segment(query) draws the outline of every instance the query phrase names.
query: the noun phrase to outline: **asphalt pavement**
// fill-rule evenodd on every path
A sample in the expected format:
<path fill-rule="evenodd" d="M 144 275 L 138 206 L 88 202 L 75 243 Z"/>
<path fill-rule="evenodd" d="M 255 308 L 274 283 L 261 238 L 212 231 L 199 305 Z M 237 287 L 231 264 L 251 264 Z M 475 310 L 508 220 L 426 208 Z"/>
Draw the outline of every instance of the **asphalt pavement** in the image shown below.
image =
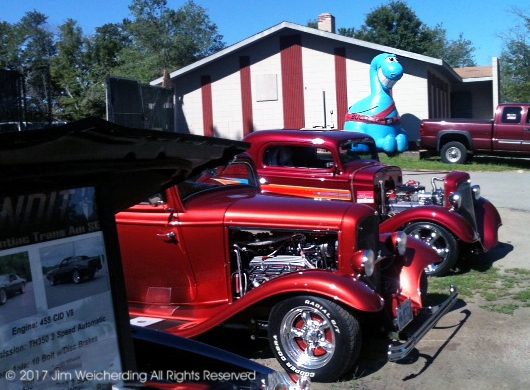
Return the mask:
<path fill-rule="evenodd" d="M 470 172 L 471 183 L 480 185 L 482 196 L 494 204 L 498 210 L 503 224 L 499 230 L 499 241 L 502 246 L 496 250 L 503 250 L 503 256 L 494 262 L 494 266 L 509 268 L 519 268 L 530 269 L 530 242 L 528 235 L 530 228 L 530 171 L 524 170 L 516 170 L 501 172 Z M 433 172 L 419 172 L 403 171 L 403 182 L 410 180 L 416 180 L 426 187 L 426 191 L 431 189 L 431 176 L 444 177 L 445 173 Z"/>

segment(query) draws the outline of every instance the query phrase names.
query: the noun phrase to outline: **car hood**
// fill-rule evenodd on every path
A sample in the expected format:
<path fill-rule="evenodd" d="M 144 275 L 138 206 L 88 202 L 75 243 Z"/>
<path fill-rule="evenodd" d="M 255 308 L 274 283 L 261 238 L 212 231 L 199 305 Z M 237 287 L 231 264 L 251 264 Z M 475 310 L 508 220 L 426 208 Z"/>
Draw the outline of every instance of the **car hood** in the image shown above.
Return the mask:
<path fill-rule="evenodd" d="M 254 196 L 246 196 L 232 202 L 225 212 L 225 224 L 231 226 L 238 226 L 242 227 L 259 226 L 263 228 L 327 230 L 337 231 L 342 229 L 344 221 L 349 216 L 354 216 L 358 219 L 373 214 L 374 210 L 365 205 L 355 204 L 348 202 L 320 201 L 306 198 L 288 197 L 256 193 Z"/>
<path fill-rule="evenodd" d="M 396 185 L 401 184 L 402 178 L 402 173 L 401 168 L 397 167 L 398 166 L 385 165 L 381 163 L 375 164 L 368 164 L 351 171 L 352 180 L 356 183 L 374 183 L 375 177 L 389 176 L 393 177 Z"/>
<path fill-rule="evenodd" d="M 185 134 L 131 128 L 117 125 L 101 119 L 91 117 L 51 129 L 26 131 L 0 134 L 0 185 L 4 188 L 14 188 L 21 191 L 37 187 L 70 187 L 103 184 L 110 189 L 110 196 L 115 213 L 137 203 L 158 190 L 162 190 L 205 168 L 226 163 L 237 154 L 247 150 L 250 145 L 244 142 Z"/>

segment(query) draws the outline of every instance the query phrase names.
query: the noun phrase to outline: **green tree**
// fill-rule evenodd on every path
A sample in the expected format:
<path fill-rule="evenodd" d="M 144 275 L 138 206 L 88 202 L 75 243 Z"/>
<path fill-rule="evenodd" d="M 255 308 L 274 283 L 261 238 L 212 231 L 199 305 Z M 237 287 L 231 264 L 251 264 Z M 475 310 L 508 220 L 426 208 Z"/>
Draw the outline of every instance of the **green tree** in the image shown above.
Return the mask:
<path fill-rule="evenodd" d="M 318 20 L 316 19 L 312 19 L 308 21 L 306 26 L 311 28 L 318 29 Z"/>
<path fill-rule="evenodd" d="M 212 22 L 203 8 L 190 1 L 175 10 L 168 7 L 166 0 L 132 0 L 130 7 L 132 18 L 117 24 L 107 24 L 97 28 L 94 36 L 85 36 L 76 21 L 70 19 L 56 29 L 49 25 L 45 15 L 37 11 L 27 12 L 18 24 L 0 23 L 0 64 L 2 68 L 20 71 L 25 76 L 27 96 L 27 120 L 32 121 L 46 121 L 54 119 L 74 120 L 90 115 L 105 116 L 105 78 L 110 74 L 147 82 L 162 75 L 164 70 L 175 70 L 217 52 L 225 47 L 216 25 Z"/>
<path fill-rule="evenodd" d="M 21 61 L 20 59 L 22 43 L 23 39 L 15 25 L 12 25 L 6 22 L 0 22 L 0 68 L 10 70 L 18 70 Z"/>
<path fill-rule="evenodd" d="M 57 94 L 55 90 L 51 77 L 51 62 L 56 53 L 56 45 L 53 32 L 49 28 L 47 21 L 47 17 L 41 13 L 36 11 L 26 12 L 26 14 L 16 26 L 21 41 L 20 64 L 21 70 L 25 76 L 27 96 L 27 106 L 28 120 L 33 121 L 49 121 L 52 117 L 53 108 Z"/>
<path fill-rule="evenodd" d="M 356 38 L 402 50 L 444 59 L 451 67 L 475 66 L 473 55 L 474 49 L 471 42 L 467 40 L 460 34 L 459 39 L 454 41 L 447 38 L 447 32 L 441 24 L 431 28 L 424 24 L 417 16 L 413 10 L 409 8 L 405 1 L 392 1 L 387 5 L 380 6 L 367 15 L 364 25 L 359 30 L 343 29 L 343 35 L 349 32 Z"/>
<path fill-rule="evenodd" d="M 512 11 L 520 20 L 521 24 L 510 29 L 501 36 L 504 42 L 503 49 L 500 57 L 501 79 L 501 101 L 506 102 L 530 102 L 530 18 L 518 9 L 512 9 Z"/>
<path fill-rule="evenodd" d="M 120 67 L 123 67 L 127 60 L 126 53 L 131 45 L 129 36 L 125 30 L 125 26 L 130 22 L 126 19 L 123 23 L 111 24 L 106 24 L 100 27 L 96 28 L 96 33 L 88 39 L 86 58 L 89 65 L 87 78 L 89 82 L 84 94 L 83 107 L 83 112 L 90 112 L 90 115 L 104 117 L 106 112 L 106 77 L 112 73 L 118 75 Z M 136 78 L 133 74 L 127 73 L 122 76 L 129 78 Z M 143 61 L 140 57 L 132 61 Z"/>
<path fill-rule="evenodd" d="M 53 77 L 60 85 L 60 98 L 62 117 L 67 120 L 78 119 L 84 116 L 82 108 L 82 103 L 87 86 L 89 82 L 87 78 L 87 65 L 85 52 L 86 48 L 86 42 L 81 27 L 78 26 L 76 21 L 69 19 L 59 27 L 59 35 L 57 45 L 57 53 L 52 62 L 53 65 L 52 70 Z"/>
<path fill-rule="evenodd" d="M 373 11 L 366 16 L 365 24 L 354 34 L 356 38 L 392 47 L 397 49 L 406 50 L 418 53 L 423 53 L 426 49 L 426 44 L 430 43 L 432 38 L 431 32 L 409 7 L 402 1 L 392 1 L 387 5 L 383 5 Z"/>
<path fill-rule="evenodd" d="M 355 29 L 353 28 L 344 28 L 342 27 L 338 29 L 338 34 L 342 36 L 353 38 L 355 37 Z"/>
<path fill-rule="evenodd" d="M 123 52 L 125 62 L 117 69 L 119 73 L 133 75 L 136 79 L 145 82 L 161 76 L 165 70 L 175 70 L 187 65 L 214 53 L 225 47 L 216 25 L 209 18 L 204 8 L 197 5 L 192 1 L 188 1 L 179 10 L 174 10 L 168 7 L 166 0 L 134 0 L 129 8 L 134 18 L 126 27 L 126 31 L 130 34 L 131 46 Z"/>
<path fill-rule="evenodd" d="M 128 39 L 121 24 L 109 24 L 96 28 L 96 33 L 90 37 L 85 36 L 76 21 L 70 19 L 60 26 L 57 44 L 57 54 L 53 60 L 52 74 L 54 78 L 60 85 L 61 118 L 68 120 L 74 120 L 83 118 L 87 116 L 104 116 L 106 111 L 105 88 L 105 80 L 107 75 L 120 64 L 120 54 L 127 46 Z"/>

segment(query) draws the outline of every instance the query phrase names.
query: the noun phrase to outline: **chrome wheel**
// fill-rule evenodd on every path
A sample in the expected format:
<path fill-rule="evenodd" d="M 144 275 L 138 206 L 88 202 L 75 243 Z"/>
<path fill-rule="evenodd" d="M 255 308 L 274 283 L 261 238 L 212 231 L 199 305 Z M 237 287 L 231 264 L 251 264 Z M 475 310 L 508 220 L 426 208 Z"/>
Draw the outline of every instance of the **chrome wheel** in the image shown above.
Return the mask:
<path fill-rule="evenodd" d="M 317 369 L 326 365 L 330 360 L 335 352 L 335 338 L 334 331 L 329 321 L 312 308 L 305 306 L 295 308 L 288 312 L 281 322 L 281 328 L 280 332 L 282 344 L 286 347 L 286 353 L 291 360 L 299 362 L 299 365 L 309 369 Z"/>
<path fill-rule="evenodd" d="M 4 289 L 0 289 L 0 305 L 2 305 L 6 303 L 7 301 L 7 294 L 5 290 Z"/>
<path fill-rule="evenodd" d="M 413 223 L 404 228 L 404 232 L 412 237 L 419 239 L 423 241 L 436 251 L 440 259 L 440 261 L 430 265 L 425 268 L 425 274 L 432 276 L 441 276 L 447 273 L 456 263 L 458 256 L 458 245 L 454 236 L 441 226 L 433 223 L 421 222 Z"/>
<path fill-rule="evenodd" d="M 461 151 L 456 147 L 452 147 L 448 149 L 447 148 L 446 154 L 448 161 L 452 163 L 456 163 L 461 160 L 462 155 Z"/>
<path fill-rule="evenodd" d="M 462 164 L 466 162 L 467 156 L 467 150 L 465 146 L 461 143 L 456 141 L 451 141 L 453 142 L 449 142 L 442 147 L 440 155 L 443 162 L 450 164 Z"/>
<path fill-rule="evenodd" d="M 359 354 L 362 340 L 360 326 L 356 318 L 347 310 L 336 303 L 324 298 L 312 296 L 295 296 L 280 302 L 272 308 L 269 318 L 269 339 L 271 348 L 277 359 L 288 372 L 310 376 L 312 380 L 324 382 L 336 380 L 352 367 Z"/>

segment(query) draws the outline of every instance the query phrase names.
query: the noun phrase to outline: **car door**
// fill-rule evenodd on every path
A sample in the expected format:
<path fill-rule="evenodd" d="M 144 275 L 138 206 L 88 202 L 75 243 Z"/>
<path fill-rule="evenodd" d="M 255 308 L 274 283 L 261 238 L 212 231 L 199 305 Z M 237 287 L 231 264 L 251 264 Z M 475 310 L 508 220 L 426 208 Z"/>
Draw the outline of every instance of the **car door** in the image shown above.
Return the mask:
<path fill-rule="evenodd" d="M 530 153 L 530 117 L 529 112 L 530 114 L 529 108 L 530 107 L 526 106 L 522 108 L 524 109 L 523 116 L 523 120 L 522 118 L 523 124 L 522 138 L 521 147 L 521 151 L 528 153 Z"/>
<path fill-rule="evenodd" d="M 149 201 L 139 204 L 117 214 L 116 219 L 128 297 L 129 301 L 154 304 L 187 303 L 194 301 L 196 297 L 196 283 L 175 217 L 175 207 L 173 203 L 171 193 L 174 189 L 170 188 L 165 194 L 158 194 Z"/>
<path fill-rule="evenodd" d="M 500 116 L 500 120 L 495 124 L 495 129 L 493 142 L 494 150 L 507 152 L 512 151 L 521 151 L 523 138 L 524 128 L 528 127 L 526 123 L 524 127 L 522 122 L 524 111 L 521 106 L 509 106 L 505 107 L 502 107 L 502 112 Z"/>

